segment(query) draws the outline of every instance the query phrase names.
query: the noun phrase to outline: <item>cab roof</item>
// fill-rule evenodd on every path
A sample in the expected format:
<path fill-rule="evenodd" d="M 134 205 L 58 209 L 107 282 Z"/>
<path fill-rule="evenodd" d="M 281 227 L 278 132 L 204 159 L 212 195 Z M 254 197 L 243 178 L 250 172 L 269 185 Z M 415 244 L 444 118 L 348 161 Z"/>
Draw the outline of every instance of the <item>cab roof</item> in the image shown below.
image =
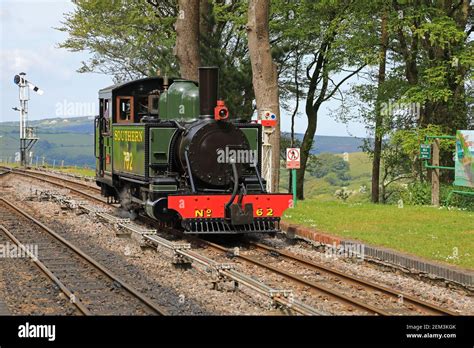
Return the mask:
<path fill-rule="evenodd" d="M 99 98 L 107 99 L 113 97 L 123 95 L 136 95 L 145 94 L 155 89 L 163 89 L 163 77 L 156 76 L 158 77 L 148 77 L 124 82 L 109 86 L 100 90 L 99 91 Z M 177 78 L 168 78 L 168 84 L 170 85 Z"/>

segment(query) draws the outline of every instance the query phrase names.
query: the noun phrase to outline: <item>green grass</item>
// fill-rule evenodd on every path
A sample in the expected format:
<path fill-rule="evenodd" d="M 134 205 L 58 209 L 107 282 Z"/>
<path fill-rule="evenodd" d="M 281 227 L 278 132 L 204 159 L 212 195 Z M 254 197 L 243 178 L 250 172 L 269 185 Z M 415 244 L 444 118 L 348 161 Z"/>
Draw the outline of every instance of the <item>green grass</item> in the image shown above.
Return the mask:
<path fill-rule="evenodd" d="M 392 205 L 377 205 L 369 203 L 358 203 L 354 204 L 331 201 L 324 201 L 317 199 L 309 199 L 298 203 L 297 208 L 287 210 L 283 220 L 304 225 L 345 238 L 354 239 L 371 244 L 390 248 L 429 259 L 474 269 L 474 213 L 465 211 L 441 209 L 424 206 L 406 206 L 402 209 Z"/>
<path fill-rule="evenodd" d="M 0 166 L 4 166 L 12 168 L 16 168 L 20 166 L 19 163 L 9 163 L 0 161 Z"/>
<path fill-rule="evenodd" d="M 66 173 L 71 173 L 84 176 L 95 177 L 95 170 L 94 168 L 90 168 L 74 166 L 67 166 L 61 167 L 55 166 L 54 168 L 50 165 L 48 166 L 44 166 L 43 168 L 51 170 L 57 170 Z M 19 163 L 10 163 L 0 162 L 0 166 L 6 166 L 15 168 L 20 166 Z M 34 164 L 33 167 L 34 169 Z"/>
<path fill-rule="evenodd" d="M 76 167 L 66 167 L 62 168 L 55 168 L 58 170 L 62 172 L 69 173 L 71 173 L 79 175 L 91 177 L 95 177 L 95 169 L 86 168 Z"/>
<path fill-rule="evenodd" d="M 367 154 L 363 152 L 358 152 L 354 153 L 349 153 L 350 174 L 352 178 L 371 177 L 371 167 L 372 163 L 371 160 Z"/>

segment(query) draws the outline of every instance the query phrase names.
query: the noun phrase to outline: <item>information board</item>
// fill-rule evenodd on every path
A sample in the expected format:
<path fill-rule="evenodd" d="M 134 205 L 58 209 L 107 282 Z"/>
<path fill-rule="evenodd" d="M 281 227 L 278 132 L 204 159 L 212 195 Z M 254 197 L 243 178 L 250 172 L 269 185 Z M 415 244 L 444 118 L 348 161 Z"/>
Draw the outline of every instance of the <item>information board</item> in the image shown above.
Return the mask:
<path fill-rule="evenodd" d="M 456 136 L 455 165 L 455 180 L 454 184 L 458 186 L 462 186 L 474 188 L 474 130 L 458 130 Z"/>
<path fill-rule="evenodd" d="M 431 145 L 429 144 L 421 144 L 420 147 L 420 157 L 418 158 L 422 159 L 427 160 L 431 159 Z"/>

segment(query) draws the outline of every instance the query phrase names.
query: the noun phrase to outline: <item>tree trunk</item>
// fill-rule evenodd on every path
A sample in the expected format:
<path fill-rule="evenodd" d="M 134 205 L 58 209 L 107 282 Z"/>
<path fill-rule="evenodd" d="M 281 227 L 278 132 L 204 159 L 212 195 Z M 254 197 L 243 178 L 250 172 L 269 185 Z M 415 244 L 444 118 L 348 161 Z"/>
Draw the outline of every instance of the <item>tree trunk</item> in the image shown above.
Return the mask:
<path fill-rule="evenodd" d="M 175 56 L 176 56 L 180 66 L 180 73 L 182 78 L 197 81 L 198 79 L 198 68 L 200 64 L 199 38 L 200 20 L 199 12 L 200 2 L 199 0 L 178 0 L 179 10 L 178 17 L 176 23 L 176 37 Z"/>
<path fill-rule="evenodd" d="M 203 45 L 205 45 L 206 40 L 207 40 L 210 33 L 210 19 L 211 7 L 209 3 L 209 0 L 200 0 L 200 18 L 199 31 L 201 43 Z"/>
<path fill-rule="evenodd" d="M 295 62 L 294 78 L 295 88 L 296 104 L 293 112 L 291 116 L 291 141 L 290 146 L 293 148 L 295 145 L 295 118 L 298 112 L 300 95 L 299 82 L 298 76 L 299 72 L 299 64 L 300 56 L 298 52 L 298 48 L 297 47 L 295 54 L 296 55 Z M 288 188 L 289 192 L 293 192 L 293 170 L 289 170 L 289 179 Z"/>
<path fill-rule="evenodd" d="M 306 104 L 310 103 L 309 110 L 306 106 L 306 112 L 308 121 L 308 125 L 306 130 L 304 136 L 301 147 L 300 156 L 301 156 L 300 169 L 297 170 L 297 197 L 300 201 L 304 199 L 304 179 L 307 163 L 312 146 L 317 127 L 317 113 L 312 107 L 311 102 L 307 99 Z"/>
<path fill-rule="evenodd" d="M 326 52 L 330 49 L 331 43 L 335 36 L 335 31 L 328 39 L 322 42 L 318 52 L 314 59 L 315 67 L 310 79 L 305 105 L 305 110 L 308 122 L 307 128 L 304 135 L 301 147 L 301 154 L 300 169 L 297 170 L 297 199 L 304 200 L 304 180 L 307 163 L 313 143 L 317 127 L 318 115 L 319 108 L 324 101 L 326 94 L 329 78 L 327 70 L 327 65 Z M 323 81 L 319 92 L 319 96 L 316 99 L 316 93 L 320 77 Z"/>
<path fill-rule="evenodd" d="M 383 132 L 383 116 L 381 112 L 382 90 L 382 86 L 385 82 L 386 64 L 386 57 L 388 42 L 387 19 L 387 11 L 383 12 L 381 24 L 381 42 L 378 81 L 378 87 L 376 107 L 375 113 L 376 114 L 374 148 L 374 153 L 372 169 L 372 203 L 379 203 L 380 191 L 380 169 L 382 146 Z"/>
<path fill-rule="evenodd" d="M 280 151 L 280 118 L 279 97 L 277 68 L 272 59 L 271 50 L 269 39 L 269 22 L 270 0 L 249 0 L 247 29 L 249 53 L 252 67 L 253 83 L 258 114 L 268 109 L 277 116 L 277 124 L 270 138 L 270 143 L 272 146 L 272 183 L 271 192 L 278 192 L 279 183 Z"/>

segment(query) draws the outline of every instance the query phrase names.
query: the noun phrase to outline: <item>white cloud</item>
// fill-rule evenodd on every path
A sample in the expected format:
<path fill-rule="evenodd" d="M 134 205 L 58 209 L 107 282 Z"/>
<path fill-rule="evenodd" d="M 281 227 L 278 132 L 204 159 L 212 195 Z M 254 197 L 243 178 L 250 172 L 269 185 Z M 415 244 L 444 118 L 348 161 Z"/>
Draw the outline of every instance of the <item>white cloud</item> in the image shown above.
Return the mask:
<path fill-rule="evenodd" d="M 7 76 L 21 72 L 27 72 L 32 70 L 41 71 L 45 74 L 64 80 L 70 79 L 75 71 L 69 67 L 64 66 L 61 61 L 64 57 L 63 53 L 51 46 L 38 50 L 33 50 L 20 48 L 8 49 L 4 49 L 0 50 L 0 58 L 2 62 L 2 75 Z"/>

